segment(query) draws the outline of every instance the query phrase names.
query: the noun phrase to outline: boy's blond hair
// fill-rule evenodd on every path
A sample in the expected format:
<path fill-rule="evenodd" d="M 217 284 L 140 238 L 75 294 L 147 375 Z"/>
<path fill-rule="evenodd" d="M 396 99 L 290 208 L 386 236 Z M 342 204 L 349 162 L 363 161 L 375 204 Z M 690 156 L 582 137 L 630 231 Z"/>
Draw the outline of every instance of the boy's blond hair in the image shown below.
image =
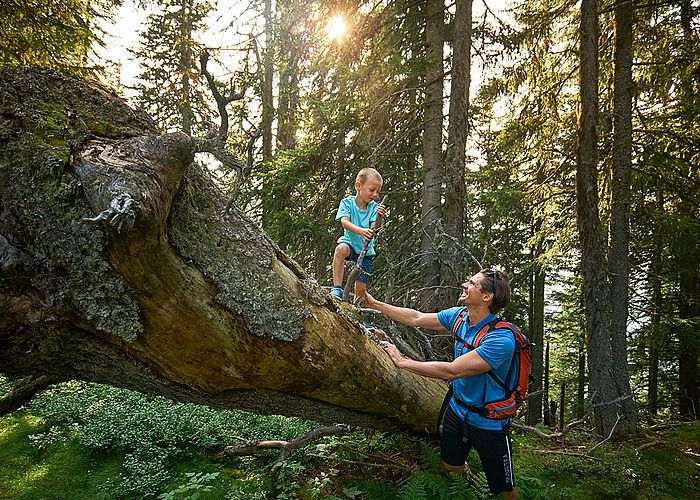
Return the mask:
<path fill-rule="evenodd" d="M 366 167 L 361 169 L 358 173 L 356 177 L 356 183 L 364 184 L 371 179 L 375 179 L 383 183 L 382 175 L 375 169 L 370 167 Z"/>

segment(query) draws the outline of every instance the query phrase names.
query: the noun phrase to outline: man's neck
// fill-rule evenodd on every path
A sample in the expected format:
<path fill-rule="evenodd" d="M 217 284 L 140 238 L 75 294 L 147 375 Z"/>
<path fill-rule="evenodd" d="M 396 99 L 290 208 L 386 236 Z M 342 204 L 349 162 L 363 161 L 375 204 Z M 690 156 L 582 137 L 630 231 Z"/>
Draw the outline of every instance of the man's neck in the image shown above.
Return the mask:
<path fill-rule="evenodd" d="M 364 202 L 360 196 L 356 194 L 355 199 L 356 205 L 362 210 L 363 210 L 367 209 L 368 205 L 368 203 Z"/>
<path fill-rule="evenodd" d="M 483 307 L 472 307 L 468 308 L 468 314 L 469 322 L 470 326 L 474 326 L 480 322 L 490 314 L 490 312 L 487 306 Z"/>

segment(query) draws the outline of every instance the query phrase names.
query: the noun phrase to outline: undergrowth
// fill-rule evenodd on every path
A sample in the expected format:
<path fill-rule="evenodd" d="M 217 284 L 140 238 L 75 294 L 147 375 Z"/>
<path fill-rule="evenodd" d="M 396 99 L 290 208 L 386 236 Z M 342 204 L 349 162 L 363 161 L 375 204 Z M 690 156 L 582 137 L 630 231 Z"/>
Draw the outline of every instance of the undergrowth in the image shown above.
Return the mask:
<path fill-rule="evenodd" d="M 469 499 L 492 499 L 476 453 L 470 453 L 468 464 L 472 475 L 457 477 L 440 469 L 439 443 L 432 437 L 374 431 L 327 437 L 292 453 L 273 478 L 270 471 L 279 453 L 273 450 L 250 456 L 217 459 L 213 453 L 227 446 L 260 439 L 292 440 L 318 424 L 293 418 L 259 416 L 237 411 L 219 411 L 191 404 L 184 404 L 99 385 L 71 382 L 51 388 L 19 411 L 0 419 L 0 498 L 60 498 L 83 499 L 155 498 L 166 500 L 189 498 L 234 499 Z M 700 424 L 694 423 L 618 445 L 606 443 L 587 456 L 597 441 L 585 432 L 571 432 L 564 443 L 544 441 L 531 434 L 514 435 L 515 477 L 522 499 L 604 498 L 700 498 Z M 636 447 L 653 439 L 662 444 L 639 452 Z M 11 387 L 0 376 L 0 391 L 5 392 Z"/>

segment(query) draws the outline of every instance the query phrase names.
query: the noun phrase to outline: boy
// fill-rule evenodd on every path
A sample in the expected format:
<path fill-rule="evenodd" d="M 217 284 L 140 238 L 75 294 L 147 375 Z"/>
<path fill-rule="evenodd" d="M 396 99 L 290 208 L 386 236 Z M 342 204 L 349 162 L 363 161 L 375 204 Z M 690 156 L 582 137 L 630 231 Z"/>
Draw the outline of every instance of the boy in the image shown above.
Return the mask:
<path fill-rule="evenodd" d="M 333 276 L 333 286 L 331 290 L 331 295 L 342 300 L 343 294 L 343 285 L 344 265 L 345 259 L 356 263 L 366 240 L 370 241 L 367 251 L 362 263 L 362 273 L 358 274 L 355 284 L 355 293 L 356 299 L 364 299 L 368 278 L 375 252 L 373 239 L 375 234 L 371 228 L 379 213 L 383 217 L 385 213 L 385 207 L 376 201 L 384 181 L 378 171 L 372 168 L 362 168 L 357 175 L 355 185 L 356 195 L 347 197 L 341 200 L 336 216 L 336 220 L 340 220 L 345 232 L 337 241 L 332 264 Z"/>

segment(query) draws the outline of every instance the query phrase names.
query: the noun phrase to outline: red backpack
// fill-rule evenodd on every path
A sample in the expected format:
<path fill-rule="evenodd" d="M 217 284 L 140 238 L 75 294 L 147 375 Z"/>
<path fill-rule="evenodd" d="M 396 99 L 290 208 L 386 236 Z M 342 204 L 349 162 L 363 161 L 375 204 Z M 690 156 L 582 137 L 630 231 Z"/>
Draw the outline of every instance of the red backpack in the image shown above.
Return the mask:
<path fill-rule="evenodd" d="M 461 341 L 471 350 L 476 349 L 487 333 L 497 329 L 508 329 L 513 333 L 515 340 L 515 347 L 510 367 L 505 381 L 501 381 L 490 369 L 487 373 L 504 391 L 504 398 L 488 402 L 484 400 L 481 406 L 468 405 L 462 401 L 454 394 L 455 401 L 462 406 L 476 412 L 486 418 L 497 420 L 513 417 L 524 402 L 531 373 L 531 345 L 527 338 L 511 323 L 496 318 L 482 327 L 475 337 L 472 345 L 455 335 L 467 312 L 465 307 L 460 313 L 452 329 L 453 340 L 456 338 Z M 451 384 L 449 392 L 453 392 Z"/>

